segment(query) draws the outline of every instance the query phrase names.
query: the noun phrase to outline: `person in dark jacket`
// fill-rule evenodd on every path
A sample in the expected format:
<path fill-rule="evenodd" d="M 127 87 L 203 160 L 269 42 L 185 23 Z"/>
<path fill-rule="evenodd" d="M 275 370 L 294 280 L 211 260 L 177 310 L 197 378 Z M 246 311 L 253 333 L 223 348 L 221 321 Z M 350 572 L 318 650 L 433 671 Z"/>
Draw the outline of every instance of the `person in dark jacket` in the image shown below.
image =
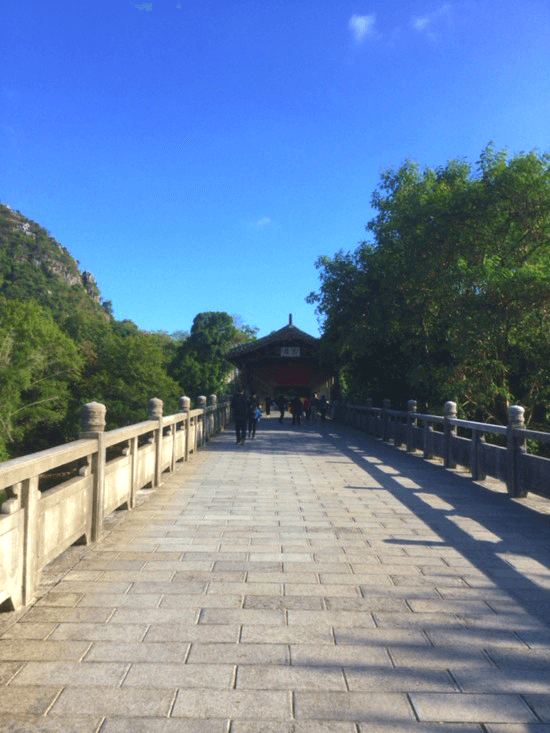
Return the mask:
<path fill-rule="evenodd" d="M 295 396 L 291 402 L 292 413 L 293 417 L 292 421 L 292 425 L 301 425 L 301 417 L 303 410 L 303 404 L 299 396 Z"/>
<path fill-rule="evenodd" d="M 276 403 L 280 412 L 280 416 L 279 421 L 281 424 L 283 421 L 286 403 L 286 398 L 282 395 L 277 398 L 277 399 Z"/>
<path fill-rule="evenodd" d="M 322 395 L 319 402 L 319 410 L 321 417 L 321 421 L 324 422 L 326 418 L 326 414 L 328 409 L 328 402 L 325 396 L 326 395 Z"/>
<path fill-rule="evenodd" d="M 236 433 L 236 440 L 237 444 L 245 445 L 246 432 L 248 413 L 248 401 L 241 387 L 233 396 L 231 404 Z"/>
<path fill-rule="evenodd" d="M 249 397 L 248 406 L 247 422 L 248 426 L 248 438 L 254 438 L 256 433 L 256 428 L 258 420 L 258 410 L 259 406 L 258 401 L 254 393 Z"/>
<path fill-rule="evenodd" d="M 318 411 L 319 405 L 319 399 L 316 392 L 311 399 L 310 404 L 311 418 L 313 422 L 317 422 Z"/>

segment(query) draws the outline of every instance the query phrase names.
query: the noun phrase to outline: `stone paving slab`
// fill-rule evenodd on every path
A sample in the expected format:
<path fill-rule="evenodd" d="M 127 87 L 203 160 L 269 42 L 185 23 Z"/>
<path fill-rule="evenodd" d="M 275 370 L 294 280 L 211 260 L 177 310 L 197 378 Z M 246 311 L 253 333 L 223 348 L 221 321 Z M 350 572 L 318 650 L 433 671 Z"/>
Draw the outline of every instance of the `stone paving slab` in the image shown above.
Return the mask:
<path fill-rule="evenodd" d="M 119 513 L 99 545 L 72 550 L 46 570 L 43 596 L 22 614 L 0 616 L 0 733 L 55 731 L 66 733 L 493 733 L 550 733 L 550 529 L 548 503 L 530 495 L 525 500 L 509 500 L 496 482 L 483 487 L 465 476 L 330 422 L 294 427 L 263 417 L 255 440 L 238 447 L 231 431 L 215 438 L 131 513 Z"/>
<path fill-rule="evenodd" d="M 96 733 L 101 726 L 102 722 L 102 717 L 77 716 L 78 718 L 74 716 L 67 717 L 61 716 L 50 716 L 46 717 L 34 714 L 26 714 L 17 716 L 17 720 L 14 720 L 13 714 L 2 714 L 0 711 L 0 730 L 3 733 Z"/>
<path fill-rule="evenodd" d="M 537 718 L 522 698 L 518 695 L 496 694 L 459 694 L 435 693 L 412 693 L 410 696 L 414 709 L 420 720 L 429 721 L 460 722 L 468 721 L 498 722 L 508 723 L 523 722 L 536 722 Z"/>

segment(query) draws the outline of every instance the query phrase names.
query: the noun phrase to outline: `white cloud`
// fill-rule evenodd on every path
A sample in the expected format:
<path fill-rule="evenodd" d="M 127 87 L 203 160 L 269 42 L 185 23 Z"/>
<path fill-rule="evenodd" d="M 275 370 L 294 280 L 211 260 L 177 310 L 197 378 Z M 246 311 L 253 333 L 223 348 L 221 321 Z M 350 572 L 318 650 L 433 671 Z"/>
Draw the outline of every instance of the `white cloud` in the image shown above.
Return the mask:
<path fill-rule="evenodd" d="M 451 3 L 445 3 L 434 11 L 423 16 L 412 16 L 410 23 L 411 27 L 416 31 L 425 35 L 432 40 L 439 38 L 439 28 L 441 23 L 449 19 L 452 8 Z"/>
<path fill-rule="evenodd" d="M 375 23 L 375 14 L 362 16 L 354 15 L 349 19 L 349 26 L 356 42 L 362 42 L 366 37 L 375 35 L 374 27 Z"/>
<path fill-rule="evenodd" d="M 376 13 L 365 15 L 352 15 L 348 22 L 348 26 L 357 45 L 363 43 L 365 39 L 381 41 L 392 47 L 398 46 L 407 34 L 412 31 L 432 41 L 437 41 L 441 36 L 443 31 L 450 26 L 455 6 L 452 2 L 445 0 L 441 5 L 431 12 L 418 16 L 412 16 L 407 24 L 398 25 L 390 30 L 379 30 L 376 21 Z"/>
<path fill-rule="evenodd" d="M 148 12 L 152 11 L 152 3 L 136 3 L 132 2 L 132 4 L 136 9 L 140 10 L 144 10 Z"/>
<path fill-rule="evenodd" d="M 249 228 L 254 229 L 263 229 L 272 224 L 272 218 L 265 216 L 257 220 L 249 223 Z"/>

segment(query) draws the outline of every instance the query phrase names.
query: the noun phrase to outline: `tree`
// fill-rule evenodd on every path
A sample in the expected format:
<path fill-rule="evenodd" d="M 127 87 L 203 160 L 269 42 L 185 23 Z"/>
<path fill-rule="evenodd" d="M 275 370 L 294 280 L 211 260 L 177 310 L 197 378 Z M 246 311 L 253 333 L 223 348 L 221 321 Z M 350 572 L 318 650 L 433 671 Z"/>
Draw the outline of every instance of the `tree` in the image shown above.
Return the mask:
<path fill-rule="evenodd" d="M 238 330 L 242 334 L 241 338 L 242 342 L 246 342 L 253 341 L 257 339 L 258 327 L 254 327 L 249 325 L 245 323 L 243 317 L 238 314 L 234 314 L 230 317 L 232 317 L 234 324 Z"/>
<path fill-rule="evenodd" d="M 178 410 L 179 385 L 166 372 L 172 353 L 167 347 L 168 337 L 162 334 L 140 331 L 134 323 L 128 320 L 108 322 L 88 317 L 82 313 L 74 316 L 66 325 L 77 341 L 85 362 L 81 377 L 74 390 L 74 414 L 77 407 L 86 402 L 97 401 L 105 404 L 107 408 L 107 430 L 146 419 L 148 399 L 159 396 L 164 402 L 164 414 L 172 414 Z"/>
<path fill-rule="evenodd" d="M 15 211 L 0 203 L 0 295 L 10 300 L 36 301 L 59 323 L 79 309 L 101 314 L 105 318 L 109 318 L 99 304 L 100 294 L 94 279 L 90 273 L 80 273 L 78 264 L 64 247 L 51 237 L 47 230 Z"/>
<path fill-rule="evenodd" d="M 465 415 L 505 422 L 508 403 L 519 402 L 527 408 L 527 418 L 548 419 L 546 408 L 550 396 L 548 383 L 550 275 L 550 157 L 533 152 L 510 157 L 488 146 L 475 167 L 461 161 L 452 161 L 442 168 L 421 170 L 409 161 L 396 170 L 385 171 L 371 201 L 377 215 L 366 227 L 373 237 L 371 245 L 364 241 L 354 253 L 317 261 L 322 271 L 320 292 L 309 295 L 325 320 L 323 340 L 335 348 L 354 392 L 372 391 L 380 399 L 385 396 L 403 401 L 407 395 L 432 404 L 455 398 Z M 346 323 L 345 337 L 338 333 Z"/>
<path fill-rule="evenodd" d="M 108 316 L 113 317 L 113 304 L 111 300 L 101 300 L 101 306 Z"/>
<path fill-rule="evenodd" d="M 154 333 L 142 331 L 131 320 L 115 321 L 111 301 L 103 299 L 92 273 L 80 272 L 79 264 L 47 231 L 18 212 L 0 204 L 0 459 L 58 444 L 78 435 L 80 408 L 84 402 L 95 400 L 106 404 L 108 430 L 145 419 L 148 400 L 155 396 L 163 399 L 165 414 L 177 412 L 179 396 L 186 390 L 194 396 L 198 392 L 223 391 L 229 365 L 223 357 L 225 350 L 236 343 L 254 338 L 257 330 L 245 325 L 239 329 L 228 314 L 208 313 L 197 315 L 192 342 L 188 348 L 182 348 L 190 335 L 185 330 L 172 335 L 161 331 Z M 172 364 L 180 375 L 183 387 L 167 373 Z"/>
<path fill-rule="evenodd" d="M 70 388 L 78 377 L 82 360 L 74 343 L 36 303 L 0 299 L 0 461 L 22 452 L 32 452 L 64 440 L 65 434 L 64 426 L 71 395 Z"/>
<path fill-rule="evenodd" d="M 169 369 L 169 373 L 178 381 L 184 393 L 194 397 L 198 395 L 221 394 L 226 390 L 229 377 L 235 367 L 225 357 L 225 353 L 234 345 L 251 340 L 251 333 L 258 331 L 247 326 L 238 329 L 233 317 L 224 312 L 204 312 L 198 314 L 195 318 L 188 338 L 181 343 Z"/>

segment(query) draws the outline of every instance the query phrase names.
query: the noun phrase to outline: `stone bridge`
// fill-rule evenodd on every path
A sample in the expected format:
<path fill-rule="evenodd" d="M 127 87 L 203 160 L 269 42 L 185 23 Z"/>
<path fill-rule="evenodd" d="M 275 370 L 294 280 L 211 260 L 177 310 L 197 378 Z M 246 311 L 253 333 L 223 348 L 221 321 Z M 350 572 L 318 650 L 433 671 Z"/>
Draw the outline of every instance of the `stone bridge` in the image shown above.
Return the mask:
<path fill-rule="evenodd" d="M 156 490 L 139 490 L 134 509 L 109 515 L 95 544 L 72 547 L 44 569 L 36 602 L 20 610 L 0 614 L 0 731 L 91 733 L 323 733 L 448 733 L 548 733 L 550 726 L 550 529 L 548 500 L 529 494 L 524 498 L 510 498 L 504 485 L 494 480 L 475 482 L 464 470 L 452 469 L 333 421 L 292 427 L 288 415 L 282 425 L 275 416 L 261 418 L 256 438 L 239 447 L 230 428 L 211 438 L 188 462 L 178 463 Z"/>

